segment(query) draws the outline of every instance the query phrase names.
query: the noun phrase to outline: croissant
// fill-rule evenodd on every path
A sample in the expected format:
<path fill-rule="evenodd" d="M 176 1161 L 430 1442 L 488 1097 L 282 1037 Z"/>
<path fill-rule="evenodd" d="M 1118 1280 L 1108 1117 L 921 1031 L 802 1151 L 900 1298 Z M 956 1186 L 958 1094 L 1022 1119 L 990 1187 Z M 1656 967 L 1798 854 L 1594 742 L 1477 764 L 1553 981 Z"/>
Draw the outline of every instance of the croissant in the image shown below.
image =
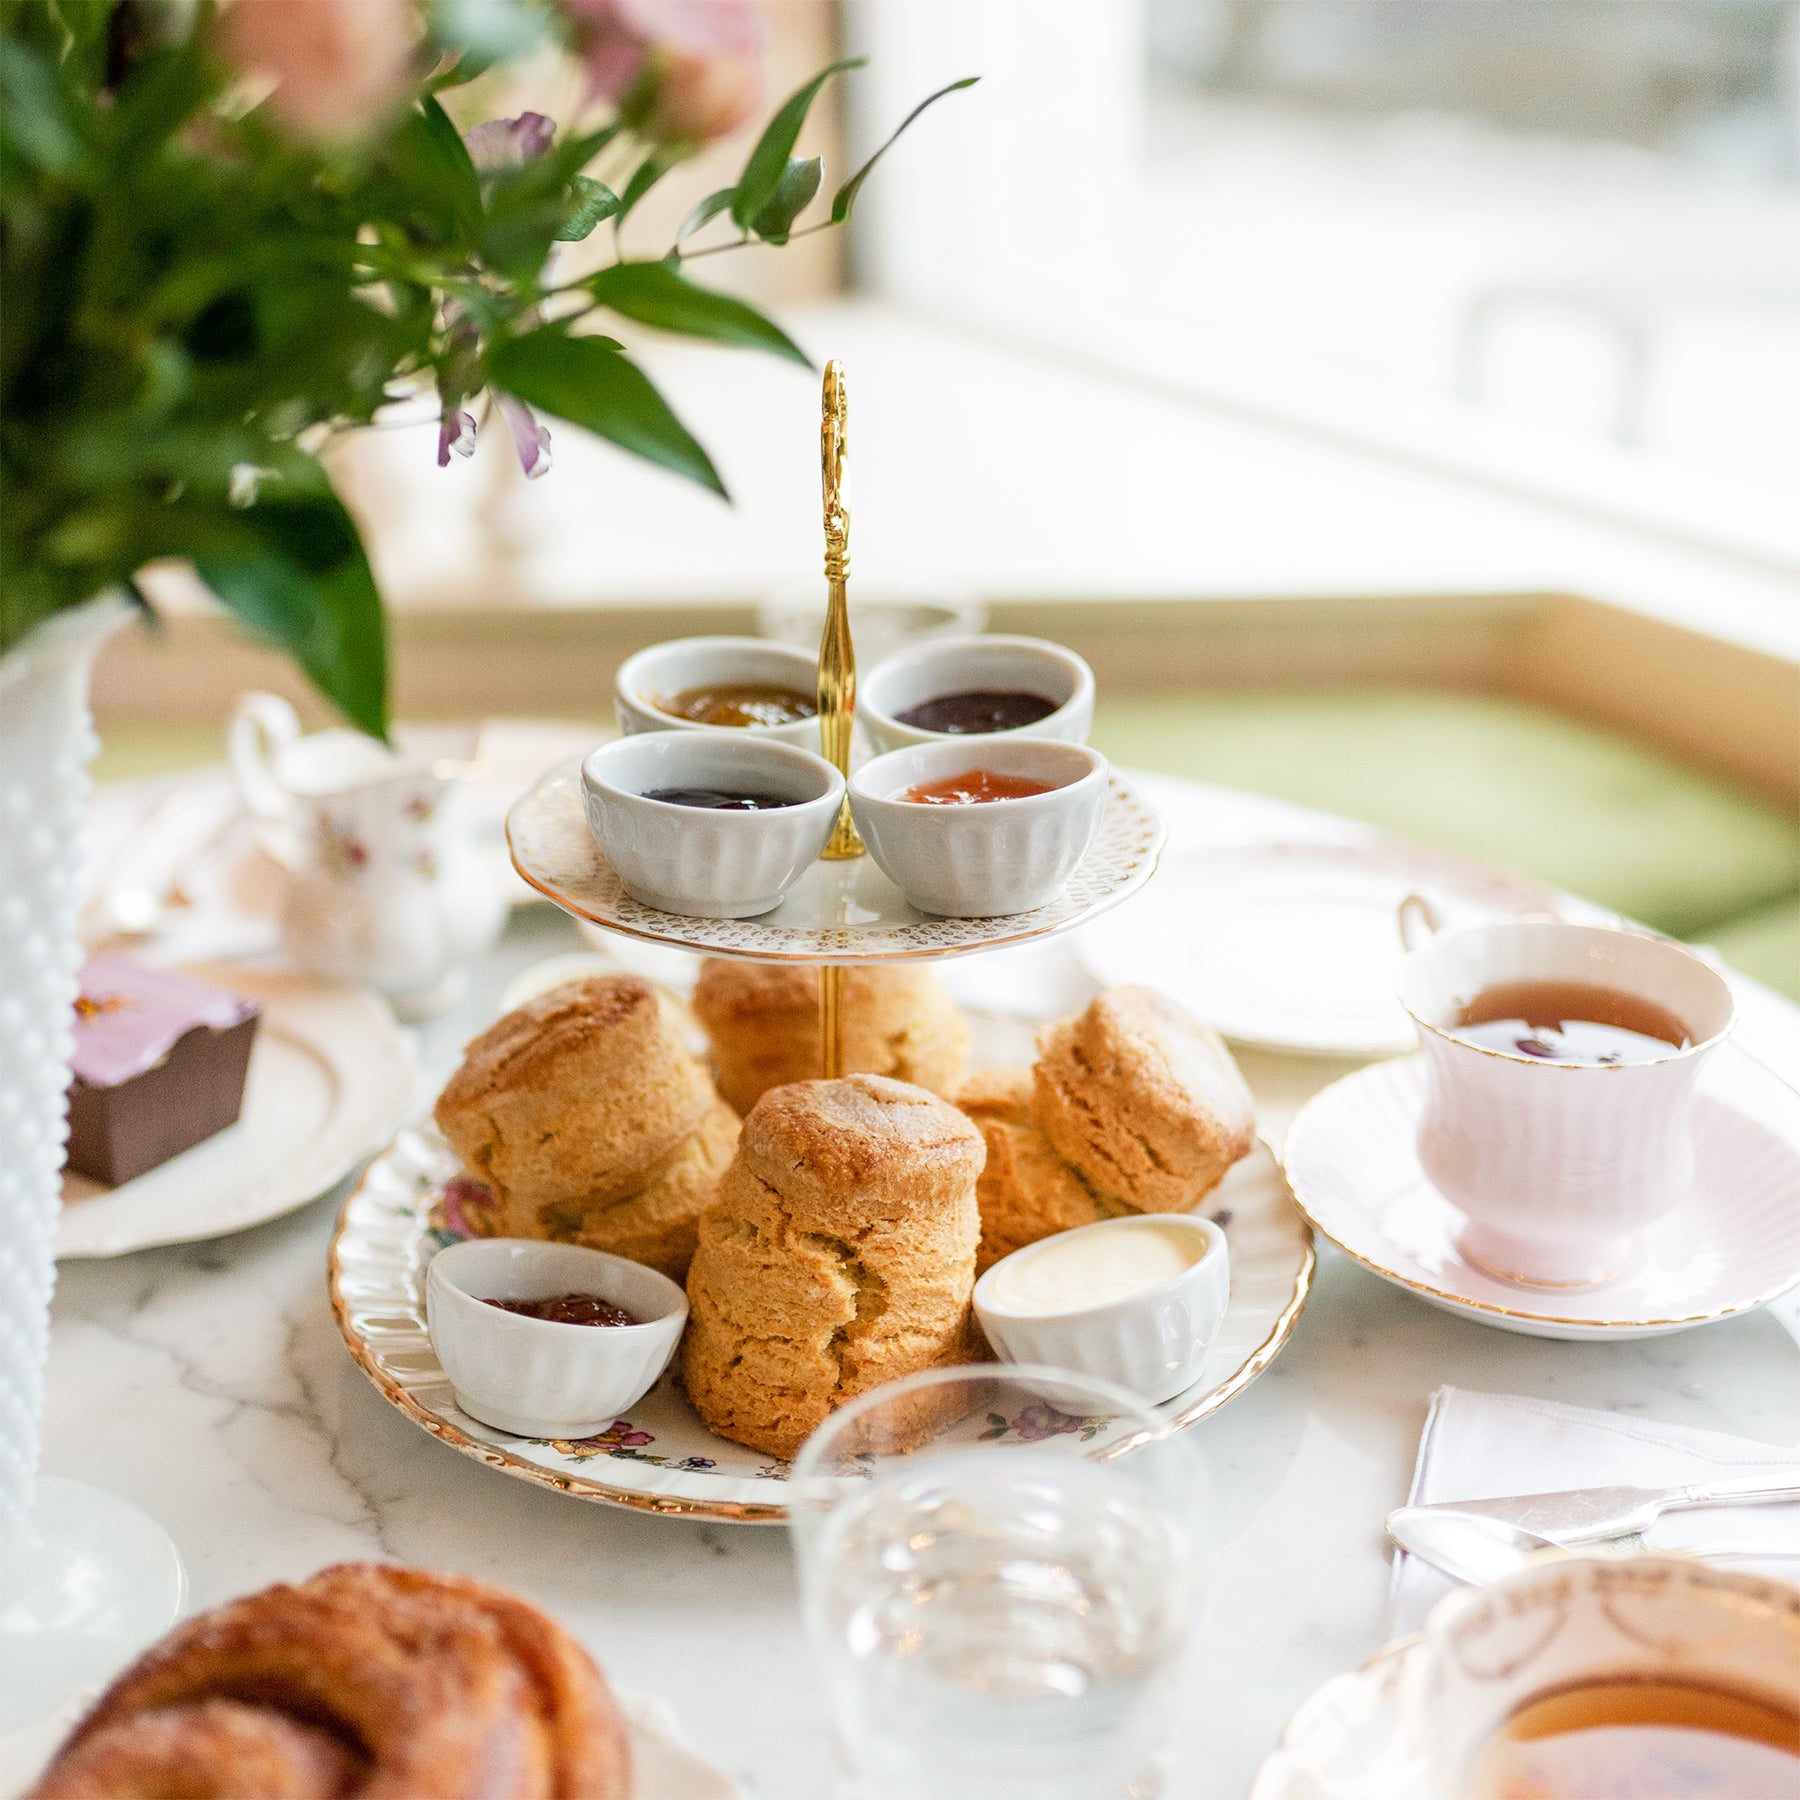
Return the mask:
<path fill-rule="evenodd" d="M 464 1579 L 386 1565 L 348 1564 L 327 1570 L 298 1586 L 276 1586 L 197 1616 L 153 1647 L 116 1681 L 75 1730 L 28 1800 L 453 1800 L 630 1800 L 629 1756 L 620 1715 L 601 1675 L 579 1644 L 537 1610 L 508 1593 Z"/>

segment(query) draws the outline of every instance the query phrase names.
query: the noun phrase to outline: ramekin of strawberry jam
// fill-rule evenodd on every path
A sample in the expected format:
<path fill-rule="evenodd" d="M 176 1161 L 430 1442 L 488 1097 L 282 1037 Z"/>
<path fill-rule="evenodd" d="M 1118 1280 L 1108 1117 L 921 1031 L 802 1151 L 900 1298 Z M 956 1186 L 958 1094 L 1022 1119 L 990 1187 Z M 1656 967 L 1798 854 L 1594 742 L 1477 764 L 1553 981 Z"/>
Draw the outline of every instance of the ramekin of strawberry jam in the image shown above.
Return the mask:
<path fill-rule="evenodd" d="M 849 780 L 850 804 L 865 843 L 880 868 L 921 912 L 964 918 L 996 917 L 1028 911 L 1053 899 L 1086 854 L 1099 827 L 1108 792 L 1108 765 L 1103 755 L 1080 744 L 1009 735 L 951 737 L 890 752 L 863 765 Z"/>

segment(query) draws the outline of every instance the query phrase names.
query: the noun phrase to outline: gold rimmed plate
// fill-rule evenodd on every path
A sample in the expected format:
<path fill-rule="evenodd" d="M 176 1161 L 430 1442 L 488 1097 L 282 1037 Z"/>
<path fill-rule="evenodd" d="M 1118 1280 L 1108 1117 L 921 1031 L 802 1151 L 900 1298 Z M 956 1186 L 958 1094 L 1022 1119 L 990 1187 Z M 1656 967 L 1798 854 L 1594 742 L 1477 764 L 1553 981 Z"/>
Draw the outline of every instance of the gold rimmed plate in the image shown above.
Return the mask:
<path fill-rule="evenodd" d="M 1507 1331 L 1561 1340 L 1619 1340 L 1663 1335 L 1759 1308 L 1800 1282 L 1800 1150 L 1793 1140 L 1793 1091 L 1727 1047 L 1702 1075 L 1694 1115 L 1697 1168 L 1692 1194 L 1673 1212 L 1642 1232 L 1619 1276 L 1582 1288 L 1546 1288 L 1509 1280 L 1468 1261 L 1457 1245 L 1464 1217 L 1430 1185 L 1419 1164 L 1415 1139 L 1425 1094 L 1425 1070 L 1417 1055 L 1379 1064 L 1341 1079 L 1311 1099 L 1294 1120 L 1282 1155 L 1294 1196 L 1315 1229 L 1366 1268 L 1443 1309 Z"/>
<path fill-rule="evenodd" d="M 583 812 L 578 761 L 554 768 L 514 804 L 506 826 L 515 869 L 527 883 L 578 919 L 639 940 L 711 955 L 779 962 L 850 964 L 865 961 L 938 960 L 1051 936 L 1083 924 L 1138 891 L 1153 875 L 1167 833 L 1160 817 L 1115 770 L 1110 777 L 1107 803 L 1096 842 L 1056 899 L 1029 912 L 991 919 L 942 918 L 918 912 L 869 857 L 816 863 L 768 915 L 742 920 L 703 919 L 661 911 L 632 899 L 594 841 Z"/>
<path fill-rule="evenodd" d="M 579 1441 L 522 1439 L 482 1425 L 459 1410 L 426 1330 L 424 1276 L 431 1257 L 445 1245 L 484 1232 L 483 1191 L 463 1178 L 455 1156 L 432 1128 L 403 1130 L 372 1164 L 343 1209 L 328 1256 L 332 1308 L 352 1355 L 385 1399 L 438 1439 L 498 1470 L 594 1502 L 659 1513 L 729 1522 L 774 1523 L 784 1520 L 787 1465 L 712 1435 L 692 1409 L 672 1371 L 632 1410 L 601 1433 Z M 1204 1211 L 1220 1223 L 1232 1252 L 1231 1295 L 1225 1323 L 1194 1386 L 1162 1409 L 1176 1427 L 1186 1428 L 1225 1404 L 1264 1370 L 1289 1338 L 1308 1294 L 1314 1262 L 1310 1233 L 1294 1205 L 1272 1151 L 1261 1143 L 1204 1202 Z M 1109 1444 L 1108 1422 L 1020 1417 L 967 1421 L 970 1438 L 1078 1429 L 1098 1453 Z"/>

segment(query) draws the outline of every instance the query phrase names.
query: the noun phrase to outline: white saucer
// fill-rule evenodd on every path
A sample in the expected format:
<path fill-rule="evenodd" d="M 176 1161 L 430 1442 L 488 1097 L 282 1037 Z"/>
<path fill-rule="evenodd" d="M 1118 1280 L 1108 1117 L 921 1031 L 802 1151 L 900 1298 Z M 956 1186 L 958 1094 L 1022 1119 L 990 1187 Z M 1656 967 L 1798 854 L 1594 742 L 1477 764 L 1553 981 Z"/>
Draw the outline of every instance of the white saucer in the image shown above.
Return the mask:
<path fill-rule="evenodd" d="M 1400 1740 L 1399 1700 L 1408 1659 L 1420 1642 L 1415 1637 L 1387 1646 L 1358 1669 L 1327 1681 L 1303 1703 L 1283 1730 L 1277 1749 L 1262 1763 L 1247 1800 L 1428 1800 L 1433 1790 L 1425 1766 Z"/>
<path fill-rule="evenodd" d="M 1365 1059 L 1402 1053 L 1414 1044 L 1412 1024 L 1394 996 L 1394 976 L 1402 951 L 1396 920 L 1398 905 L 1410 892 L 1426 893 L 1447 923 L 1466 924 L 1558 909 L 1554 893 L 1539 884 L 1442 852 L 1380 839 L 1364 843 L 1290 842 L 1248 844 L 1191 852 L 1170 860 L 1142 898 L 1081 932 L 1075 950 L 1085 969 L 1103 987 L 1139 982 L 1157 986 L 1235 1042 L 1286 1052 Z"/>
<path fill-rule="evenodd" d="M 1300 1111 L 1288 1135 L 1283 1157 L 1295 1198 L 1316 1229 L 1363 1266 L 1444 1309 L 1502 1329 L 1555 1339 L 1625 1339 L 1661 1335 L 1758 1308 L 1800 1282 L 1800 1151 L 1788 1135 L 1749 1115 L 1777 1084 L 1727 1047 L 1704 1071 L 1694 1117 L 1699 1172 L 1689 1201 L 1643 1234 L 1632 1266 L 1611 1281 L 1577 1289 L 1540 1288 L 1501 1279 L 1464 1260 L 1455 1242 L 1464 1217 L 1427 1182 L 1416 1155 L 1415 1135 L 1425 1090 L 1424 1064 L 1416 1055 L 1359 1071 L 1323 1090 Z"/>
<path fill-rule="evenodd" d="M 222 962 L 185 964 L 187 972 L 255 1000 L 262 1009 L 238 1123 L 116 1189 L 65 1172 L 56 1251 L 58 1258 L 108 1257 L 139 1249 L 224 1235 L 269 1220 L 319 1197 L 386 1141 L 413 1103 L 418 1070 L 410 1039 L 400 1031 L 384 1003 L 364 991 L 277 970 Z"/>

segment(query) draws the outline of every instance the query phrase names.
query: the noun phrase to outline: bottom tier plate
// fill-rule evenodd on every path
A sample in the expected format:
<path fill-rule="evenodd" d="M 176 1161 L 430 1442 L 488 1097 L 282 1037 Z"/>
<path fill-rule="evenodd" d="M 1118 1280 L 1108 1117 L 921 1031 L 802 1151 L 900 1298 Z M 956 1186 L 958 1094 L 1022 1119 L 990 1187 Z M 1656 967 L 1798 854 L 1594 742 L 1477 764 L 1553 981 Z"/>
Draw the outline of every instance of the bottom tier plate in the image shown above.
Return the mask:
<path fill-rule="evenodd" d="M 713 1436 L 695 1413 L 672 1372 L 605 1433 L 575 1441 L 520 1439 L 478 1423 L 460 1410 L 426 1333 L 424 1278 L 432 1254 L 462 1237 L 483 1234 L 479 1187 L 460 1183 L 457 1159 L 432 1127 L 404 1129 L 371 1165 L 344 1207 L 328 1256 L 332 1307 L 352 1355 L 386 1399 L 435 1437 L 499 1470 L 593 1502 L 720 1521 L 782 1522 L 788 1465 Z M 1266 1368 L 1291 1333 L 1308 1293 L 1314 1264 L 1311 1237 L 1272 1152 L 1261 1142 L 1205 1202 L 1205 1210 L 1225 1231 L 1232 1257 L 1230 1302 L 1225 1323 L 1195 1385 L 1162 1409 L 1183 1428 L 1221 1407 Z M 1078 1430 L 1102 1450 L 1109 1439 L 1106 1421 L 1066 1420 L 1044 1407 L 1028 1407 L 1013 1419 L 973 1419 L 965 1427 L 973 1437 Z"/>

